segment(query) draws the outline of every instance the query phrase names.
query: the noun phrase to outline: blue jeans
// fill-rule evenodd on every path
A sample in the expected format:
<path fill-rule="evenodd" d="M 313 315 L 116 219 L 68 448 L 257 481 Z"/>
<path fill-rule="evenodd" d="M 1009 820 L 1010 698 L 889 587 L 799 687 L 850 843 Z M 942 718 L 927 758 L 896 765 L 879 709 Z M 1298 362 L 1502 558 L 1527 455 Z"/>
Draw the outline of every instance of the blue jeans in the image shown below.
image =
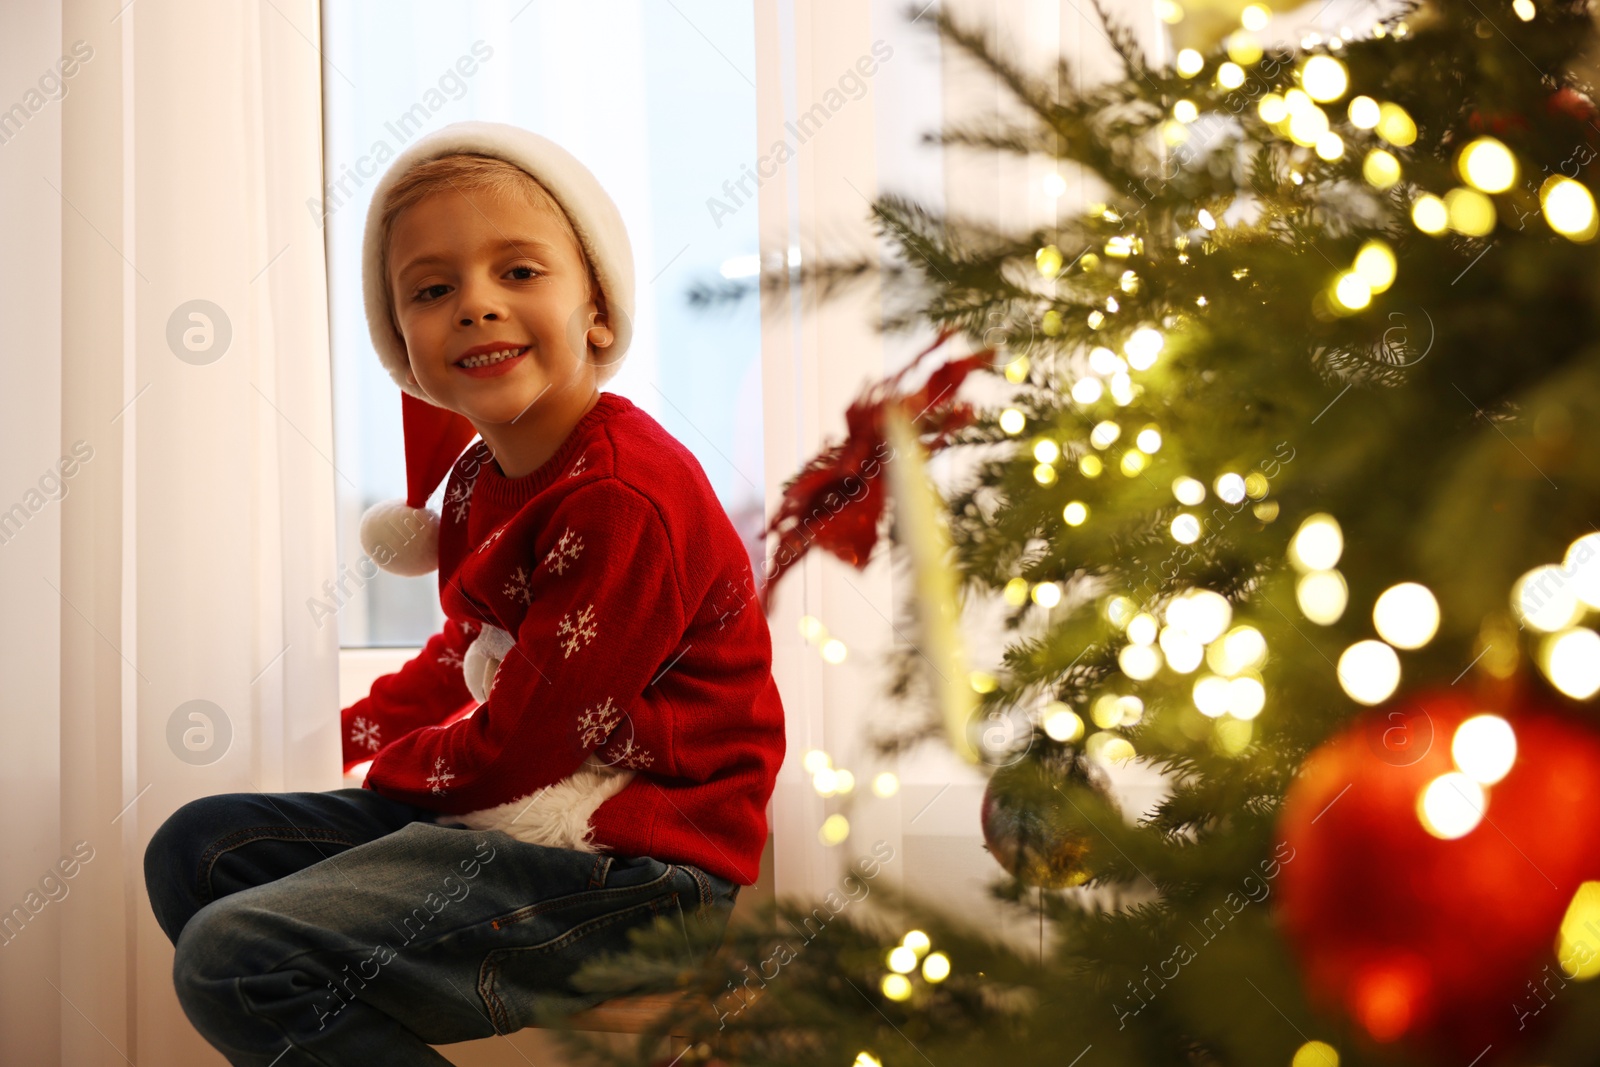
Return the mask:
<path fill-rule="evenodd" d="M 686 964 L 719 946 L 740 886 L 693 866 L 523 843 L 502 832 L 440 826 L 434 813 L 357 788 L 324 792 L 223 794 L 195 800 L 178 809 L 154 835 L 144 855 L 146 885 L 157 921 L 175 945 L 174 980 L 182 1007 L 199 1032 L 235 1065 L 298 1067 L 302 1065 L 448 1065 L 432 1046 L 505 1034 L 599 1002 L 605 995 L 579 990 L 569 979 L 593 956 L 630 949 L 629 930 L 655 923 L 681 927 Z"/>

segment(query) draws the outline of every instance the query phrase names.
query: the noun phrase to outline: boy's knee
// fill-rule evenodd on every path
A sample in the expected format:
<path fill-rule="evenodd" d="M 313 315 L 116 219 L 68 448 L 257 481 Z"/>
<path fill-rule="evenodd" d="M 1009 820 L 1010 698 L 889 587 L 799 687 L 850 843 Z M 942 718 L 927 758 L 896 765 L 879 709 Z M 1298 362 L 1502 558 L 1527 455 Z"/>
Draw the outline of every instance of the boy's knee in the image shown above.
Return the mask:
<path fill-rule="evenodd" d="M 186 803 L 173 812 L 152 836 L 144 851 L 143 864 L 146 890 L 158 924 L 175 944 L 188 919 L 208 901 L 201 899 L 200 862 L 202 853 L 226 828 L 218 802 L 226 797 L 205 797 Z"/>

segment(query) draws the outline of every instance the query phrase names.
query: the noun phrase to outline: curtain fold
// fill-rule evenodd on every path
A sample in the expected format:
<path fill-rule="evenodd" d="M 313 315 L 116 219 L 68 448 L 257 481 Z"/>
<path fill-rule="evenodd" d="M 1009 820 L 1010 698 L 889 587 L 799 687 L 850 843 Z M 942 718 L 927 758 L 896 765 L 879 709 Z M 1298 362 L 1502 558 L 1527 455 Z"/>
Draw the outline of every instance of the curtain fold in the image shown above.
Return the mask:
<path fill-rule="evenodd" d="M 330 385 L 323 234 L 304 205 L 321 191 L 321 62 L 316 0 L 221 4 L 192 1 L 67 0 L 30 11 L 32 33 L 5 46 L 7 71 L 48 71 L 61 55 L 87 54 L 55 98 L 0 150 L 9 236 L 0 250 L 6 278 L 24 279 L 32 294 L 27 345 L 40 359 L 8 358 L 4 403 L 9 432 L 3 492 L 13 496 L 60 456 L 78 455 L 63 495 L 4 546 L 4 587 L 12 593 L 0 654 L 20 689 L 5 715 L 27 735 L 7 770 L 5 792 L 25 773 L 30 794 L 0 844 L 4 908 L 82 841 L 64 892 L 28 919 L 0 953 L 0 1063 L 223 1063 L 186 1021 L 171 989 L 171 947 L 154 922 L 143 889 L 142 850 L 159 824 L 184 801 L 213 792 L 339 788 L 337 631 L 328 619 L 320 627 L 305 604 L 336 571 Z"/>

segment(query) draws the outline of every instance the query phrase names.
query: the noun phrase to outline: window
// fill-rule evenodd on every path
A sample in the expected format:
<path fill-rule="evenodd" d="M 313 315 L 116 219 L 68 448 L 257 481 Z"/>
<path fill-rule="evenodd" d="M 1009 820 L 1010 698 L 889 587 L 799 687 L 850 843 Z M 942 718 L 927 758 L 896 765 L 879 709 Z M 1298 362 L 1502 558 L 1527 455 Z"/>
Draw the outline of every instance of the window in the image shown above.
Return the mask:
<path fill-rule="evenodd" d="M 359 517 L 373 502 L 405 495 L 399 394 L 370 345 L 361 292 L 360 245 L 371 194 L 391 158 L 420 136 L 453 122 L 471 119 L 513 123 L 550 137 L 585 163 L 618 204 L 632 238 L 637 286 L 636 333 L 622 369 L 605 387 L 642 407 L 694 453 L 758 563 L 764 504 L 759 322 L 754 302 L 708 313 L 688 307 L 687 288 L 757 254 L 755 202 L 728 213 L 724 182 L 737 181 L 756 155 L 753 13 L 748 7 L 684 0 L 665 5 L 639 2 L 427 4 L 418 0 L 325 0 L 323 18 L 326 189 L 306 207 L 325 222 L 329 269 L 341 582 L 337 591 L 341 645 L 347 648 L 418 646 L 443 623 L 435 575 L 404 579 L 375 570 L 358 543 Z"/>

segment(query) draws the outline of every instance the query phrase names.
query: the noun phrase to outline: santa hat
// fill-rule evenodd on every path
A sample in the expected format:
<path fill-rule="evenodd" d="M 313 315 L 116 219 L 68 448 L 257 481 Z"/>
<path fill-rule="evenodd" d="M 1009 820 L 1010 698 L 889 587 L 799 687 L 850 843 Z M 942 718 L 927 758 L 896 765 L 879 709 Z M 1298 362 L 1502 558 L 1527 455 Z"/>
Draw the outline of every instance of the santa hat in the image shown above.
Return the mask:
<path fill-rule="evenodd" d="M 438 567 L 439 515 L 424 506 L 477 432 L 465 417 L 432 404 L 418 387 L 407 381 L 409 362 L 404 341 L 394 327 L 389 283 L 381 268 L 383 205 L 395 184 L 415 165 L 450 154 L 478 154 L 502 159 L 523 169 L 551 194 L 569 219 L 605 300 L 607 324 L 614 338 L 596 365 L 596 383 L 602 385 L 615 375 L 631 340 L 634 305 L 634 269 L 631 247 L 620 211 L 591 172 L 569 152 L 545 137 L 509 124 L 471 121 L 451 124 L 417 141 L 395 159 L 374 190 L 365 225 L 362 261 L 365 308 L 372 342 L 381 361 L 401 390 L 408 497 L 374 504 L 361 518 L 360 537 L 364 551 L 386 572 L 407 576 L 426 574 Z"/>

